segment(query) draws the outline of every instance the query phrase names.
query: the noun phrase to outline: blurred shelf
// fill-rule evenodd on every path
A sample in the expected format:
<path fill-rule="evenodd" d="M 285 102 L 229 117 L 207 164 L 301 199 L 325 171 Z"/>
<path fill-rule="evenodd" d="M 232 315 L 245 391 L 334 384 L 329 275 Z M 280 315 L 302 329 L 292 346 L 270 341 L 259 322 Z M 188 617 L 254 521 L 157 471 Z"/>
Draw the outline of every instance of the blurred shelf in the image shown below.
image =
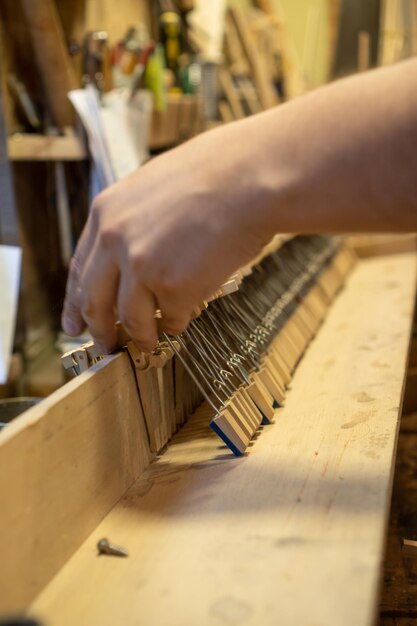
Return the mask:
<path fill-rule="evenodd" d="M 15 161 L 78 161 L 87 159 L 87 152 L 86 147 L 82 140 L 75 134 L 60 136 L 53 136 L 21 133 L 17 133 L 8 138 L 8 152 L 10 160 Z"/>

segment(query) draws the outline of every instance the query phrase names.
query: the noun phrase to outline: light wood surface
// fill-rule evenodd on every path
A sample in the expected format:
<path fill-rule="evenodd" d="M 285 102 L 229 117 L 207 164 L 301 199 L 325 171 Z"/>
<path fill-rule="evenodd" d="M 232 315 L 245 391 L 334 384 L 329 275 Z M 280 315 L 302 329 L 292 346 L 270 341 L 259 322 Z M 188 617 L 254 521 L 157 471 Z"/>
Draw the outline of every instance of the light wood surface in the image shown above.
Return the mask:
<path fill-rule="evenodd" d="M 268 74 L 268 72 L 256 47 L 255 40 L 250 28 L 250 24 L 247 15 L 241 6 L 234 4 L 230 7 L 230 14 L 237 31 L 245 54 L 250 67 L 254 82 L 257 89 L 259 98 L 264 109 L 271 108 L 279 103 L 279 98 L 273 86 L 271 78 Z"/>
<path fill-rule="evenodd" d="M 219 69 L 218 75 L 219 77 L 219 83 L 232 112 L 235 119 L 241 119 L 245 117 L 245 114 L 239 97 L 236 89 L 233 82 L 230 72 L 224 67 Z"/>
<path fill-rule="evenodd" d="M 11 160 L 16 161 L 75 161 L 87 159 L 87 150 L 81 139 L 75 135 L 57 136 L 51 136 L 32 134 L 24 134 L 18 133 L 8 138 L 8 155 Z"/>
<path fill-rule="evenodd" d="M 392 478 L 392 472 L 415 294 L 416 255 L 406 255 L 360 262 L 299 366 L 284 408 L 277 411 L 275 424 L 264 429 L 246 457 L 233 459 L 207 427 L 208 417 L 203 408 L 176 436 L 164 455 L 152 464 L 33 604 L 30 611 L 51 626 L 139 625 L 168 626 L 222 625 L 235 624 L 273 626 L 370 626 L 374 623 Z M 96 556 L 96 542 L 103 536 L 129 550 L 127 560 Z"/>
<path fill-rule="evenodd" d="M 351 235 L 348 239 L 348 245 L 355 251 L 358 256 L 362 258 L 417 251 L 417 234 L 413 233 L 407 234 L 389 234 L 373 234 Z"/>
<path fill-rule="evenodd" d="M 126 353 L 110 358 L 107 365 L 98 365 L 56 392 L 6 428 L 0 432 L 0 500 L 1 504 L 0 527 L 0 615 L 21 611 L 59 570 L 141 473 L 150 460 L 134 376 Z"/>
<path fill-rule="evenodd" d="M 369 70 L 370 66 L 370 55 L 371 41 L 369 32 L 365 31 L 360 31 L 358 34 L 358 71 L 361 72 Z"/>

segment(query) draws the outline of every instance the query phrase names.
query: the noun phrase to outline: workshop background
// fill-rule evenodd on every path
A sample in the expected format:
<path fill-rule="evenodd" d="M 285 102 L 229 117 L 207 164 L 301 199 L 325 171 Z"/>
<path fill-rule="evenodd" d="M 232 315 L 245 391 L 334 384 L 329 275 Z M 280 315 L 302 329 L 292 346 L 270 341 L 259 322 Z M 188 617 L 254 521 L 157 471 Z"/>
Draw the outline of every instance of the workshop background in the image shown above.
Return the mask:
<path fill-rule="evenodd" d="M 20 291 L 13 351 L 7 381 L 0 385 L 0 398 L 47 396 L 66 381 L 58 359 L 75 342 L 61 333 L 60 322 L 68 265 L 95 194 L 155 156 L 204 131 L 276 106 L 334 79 L 381 65 L 389 64 L 417 53 L 417 2 L 413 0 L 285 0 L 158 0 L 2 0 L 0 7 L 0 244 L 19 246 L 23 249 Z M 381 606 L 381 619 L 384 626 L 414 623 L 417 607 L 413 591 L 417 578 L 409 572 L 396 554 L 386 564 L 386 583 Z M 413 459 L 415 423 L 411 418 L 405 428 L 409 436 L 400 438 L 401 457 L 397 480 L 390 537 L 411 536 L 407 528 L 416 520 L 400 497 L 403 483 L 411 494 L 417 489 L 409 479 L 417 471 Z M 414 235 L 379 241 L 382 247 L 416 248 Z M 407 392 L 404 412 L 412 414 L 417 406 L 415 391 Z M 357 250 L 367 255 L 368 238 L 356 238 Z M 417 364 L 411 360 L 409 378 L 415 381 Z"/>
<path fill-rule="evenodd" d="M 0 387 L 0 396 L 21 395 L 45 396 L 65 381 L 57 359 L 67 345 L 60 333 L 60 315 L 69 260 L 95 194 L 157 153 L 170 148 L 207 129 L 250 115 L 295 97 L 334 78 L 409 56 L 416 50 L 415 2 L 404 0 L 369 1 L 311 0 L 242 0 L 228 3 L 223 0 L 201 1 L 173 1 L 118 0 L 116 10 L 111 0 L 18 0 L 3 0 L 0 5 L 1 65 L 1 130 L 2 158 L 0 174 L 4 202 L 0 208 L 0 241 L 4 244 L 17 244 L 23 247 L 23 268 L 16 345 L 8 385 Z"/>

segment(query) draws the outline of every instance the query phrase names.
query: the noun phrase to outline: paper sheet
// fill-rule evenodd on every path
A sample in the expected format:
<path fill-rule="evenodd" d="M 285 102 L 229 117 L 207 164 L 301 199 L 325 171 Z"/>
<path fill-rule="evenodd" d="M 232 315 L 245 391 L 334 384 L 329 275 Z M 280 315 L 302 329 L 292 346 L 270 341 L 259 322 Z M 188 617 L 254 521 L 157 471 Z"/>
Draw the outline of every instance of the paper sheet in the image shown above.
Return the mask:
<path fill-rule="evenodd" d="M 112 164 L 110 160 L 108 147 L 105 140 L 104 133 L 101 122 L 100 108 L 100 103 L 97 91 L 92 86 L 88 86 L 84 89 L 70 91 L 68 96 L 81 119 L 88 136 L 89 144 L 89 148 L 94 161 L 95 170 L 98 180 L 98 186 L 100 190 L 104 189 L 114 183 L 117 179 Z"/>
<path fill-rule="evenodd" d="M 12 352 L 17 311 L 17 307 L 19 291 L 21 262 L 21 249 L 17 247 L 7 246 L 0 246 L 0 289 L 1 293 L 0 312 L 0 384 L 4 384 L 7 382 L 8 374 Z"/>
<path fill-rule="evenodd" d="M 151 93 L 144 90 L 136 94 L 133 101 L 129 102 L 129 91 L 121 89 L 114 89 L 104 95 L 100 115 L 105 138 L 109 151 L 110 159 L 118 181 L 134 171 L 149 157 L 148 149 L 153 101 Z"/>
<path fill-rule="evenodd" d="M 191 26 L 195 29 L 200 38 L 204 48 L 203 53 L 204 61 L 218 63 L 222 57 L 225 18 L 225 14 L 227 6 L 226 0 L 197 0 L 195 3 L 195 9 L 188 15 L 187 20 Z"/>
<path fill-rule="evenodd" d="M 92 196 L 102 190 L 136 170 L 149 156 L 148 148 L 153 102 L 151 93 L 144 90 L 137 92 L 131 101 L 130 92 L 125 89 L 115 89 L 103 95 L 101 103 L 97 92 L 93 86 L 88 86 L 84 89 L 74 90 L 69 93 L 69 97 L 80 117 L 86 130 L 89 141 L 89 146 L 93 159 L 94 165 L 92 177 Z"/>

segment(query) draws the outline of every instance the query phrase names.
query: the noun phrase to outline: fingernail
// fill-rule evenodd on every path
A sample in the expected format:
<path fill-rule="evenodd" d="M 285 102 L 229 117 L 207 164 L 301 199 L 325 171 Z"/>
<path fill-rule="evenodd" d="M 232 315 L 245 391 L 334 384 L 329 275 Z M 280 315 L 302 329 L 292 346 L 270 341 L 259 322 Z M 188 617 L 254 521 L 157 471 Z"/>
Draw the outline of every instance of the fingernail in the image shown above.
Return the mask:
<path fill-rule="evenodd" d="M 81 333 L 78 325 L 70 318 L 64 318 L 62 323 L 63 329 L 65 333 L 71 336 L 75 336 Z"/>

